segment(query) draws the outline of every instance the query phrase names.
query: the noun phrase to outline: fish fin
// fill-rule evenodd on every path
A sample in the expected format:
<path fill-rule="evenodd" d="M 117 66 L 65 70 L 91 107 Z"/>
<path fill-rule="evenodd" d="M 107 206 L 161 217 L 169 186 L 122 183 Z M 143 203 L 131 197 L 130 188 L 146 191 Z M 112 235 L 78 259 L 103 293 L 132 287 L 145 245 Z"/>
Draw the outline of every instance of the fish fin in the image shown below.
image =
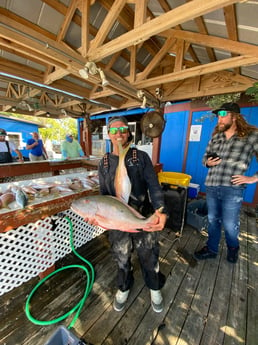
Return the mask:
<path fill-rule="evenodd" d="M 106 217 L 103 216 L 97 213 L 95 214 L 95 218 L 98 223 L 99 224 L 103 224 L 99 226 L 104 227 L 103 225 L 106 221 Z"/>
<path fill-rule="evenodd" d="M 124 150 L 120 141 L 118 141 L 119 155 L 120 160 L 122 158 L 124 158 L 130 147 L 130 142 Z"/>

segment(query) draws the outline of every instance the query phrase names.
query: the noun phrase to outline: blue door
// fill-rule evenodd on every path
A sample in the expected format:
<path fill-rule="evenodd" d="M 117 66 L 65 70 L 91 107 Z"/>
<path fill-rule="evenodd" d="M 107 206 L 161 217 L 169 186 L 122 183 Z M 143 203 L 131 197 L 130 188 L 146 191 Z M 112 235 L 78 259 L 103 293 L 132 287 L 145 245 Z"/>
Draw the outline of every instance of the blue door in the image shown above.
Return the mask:
<path fill-rule="evenodd" d="M 166 113 L 164 116 L 166 123 L 162 138 L 160 154 L 160 161 L 163 165 L 163 171 L 178 172 L 182 172 L 184 155 L 188 122 L 189 115 L 189 111 L 178 111 L 180 112 Z"/>

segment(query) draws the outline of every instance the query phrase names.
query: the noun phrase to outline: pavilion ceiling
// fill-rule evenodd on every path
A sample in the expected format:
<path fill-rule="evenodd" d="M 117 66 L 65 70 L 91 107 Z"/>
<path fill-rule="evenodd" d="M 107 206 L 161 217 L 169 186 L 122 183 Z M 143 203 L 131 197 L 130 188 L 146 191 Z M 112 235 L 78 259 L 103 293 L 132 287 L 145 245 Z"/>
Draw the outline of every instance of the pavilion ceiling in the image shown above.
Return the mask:
<path fill-rule="evenodd" d="M 75 118 L 109 110 L 120 109 L 141 106 L 151 106 L 157 108 L 163 103 L 169 101 L 177 101 L 226 93 L 243 92 L 258 79 L 258 27 L 257 23 L 258 1 L 205 0 L 90 0 L 2 0 L 0 10 L 0 111 L 7 112 L 17 111 L 22 114 L 58 118 L 71 116 Z"/>

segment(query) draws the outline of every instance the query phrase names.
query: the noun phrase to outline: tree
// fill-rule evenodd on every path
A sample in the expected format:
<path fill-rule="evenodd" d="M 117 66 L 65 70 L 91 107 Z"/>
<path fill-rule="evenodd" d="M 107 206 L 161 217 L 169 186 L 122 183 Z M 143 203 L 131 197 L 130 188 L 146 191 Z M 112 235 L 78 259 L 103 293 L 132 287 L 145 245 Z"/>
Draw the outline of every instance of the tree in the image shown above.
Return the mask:
<path fill-rule="evenodd" d="M 45 126 L 45 128 L 39 128 L 40 135 L 44 142 L 48 139 L 48 140 L 52 141 L 54 140 L 58 142 L 65 139 L 66 133 L 73 134 L 75 138 L 78 137 L 77 128 L 77 122 L 75 119 L 67 117 L 60 119 L 39 118 L 40 120 L 35 116 L 24 115 L 15 113 L 6 113 L 6 115 L 29 121 L 38 122 L 39 125 Z"/>
<path fill-rule="evenodd" d="M 235 103 L 240 99 L 241 93 L 230 93 L 228 94 L 223 94 L 211 96 L 206 102 L 207 105 L 214 110 L 220 107 L 222 104 L 230 102 L 234 102 Z"/>
<path fill-rule="evenodd" d="M 245 94 L 251 96 L 251 101 L 253 101 L 258 102 L 258 82 L 255 82 L 252 87 L 249 87 L 245 92 Z"/>
<path fill-rule="evenodd" d="M 77 122 L 76 120 L 71 118 L 55 119 L 49 119 L 46 118 L 42 119 L 42 124 L 47 128 L 39 128 L 39 132 L 44 142 L 48 139 L 52 141 L 54 140 L 59 142 L 65 139 L 65 135 L 68 133 L 74 135 L 75 139 L 78 135 L 77 130 Z"/>

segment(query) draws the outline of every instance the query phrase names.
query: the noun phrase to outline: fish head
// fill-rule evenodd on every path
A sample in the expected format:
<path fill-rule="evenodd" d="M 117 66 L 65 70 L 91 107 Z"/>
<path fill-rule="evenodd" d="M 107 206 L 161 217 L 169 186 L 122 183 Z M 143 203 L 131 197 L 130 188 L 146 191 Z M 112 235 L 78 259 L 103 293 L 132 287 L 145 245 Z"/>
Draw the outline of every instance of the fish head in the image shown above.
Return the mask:
<path fill-rule="evenodd" d="M 85 219 L 85 218 L 89 218 L 94 216 L 96 214 L 97 210 L 97 205 L 91 197 L 82 197 L 84 198 L 80 198 L 73 201 L 71 205 L 71 210 L 75 213 L 79 215 Z"/>

